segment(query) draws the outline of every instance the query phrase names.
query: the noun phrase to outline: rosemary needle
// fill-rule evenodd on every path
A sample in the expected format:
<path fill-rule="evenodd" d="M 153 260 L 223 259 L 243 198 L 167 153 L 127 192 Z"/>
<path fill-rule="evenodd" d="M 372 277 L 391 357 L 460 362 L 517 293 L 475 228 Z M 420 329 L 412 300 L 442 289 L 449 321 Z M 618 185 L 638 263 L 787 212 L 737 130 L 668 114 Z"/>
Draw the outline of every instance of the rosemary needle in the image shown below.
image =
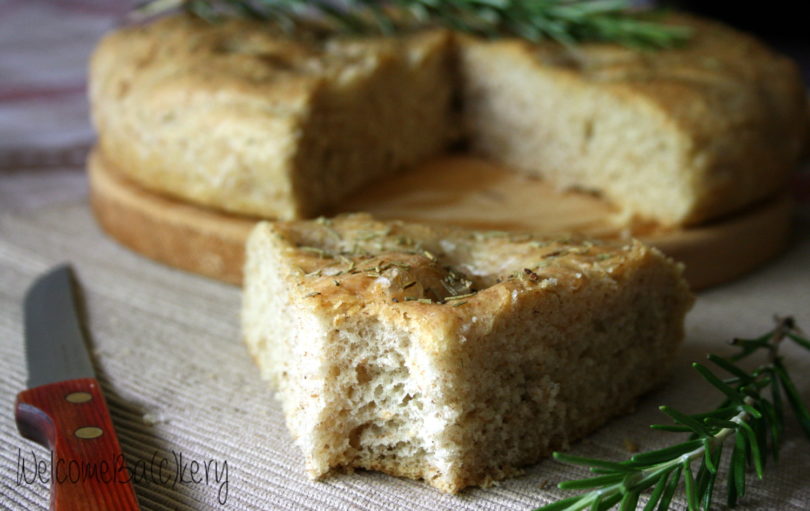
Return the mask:
<path fill-rule="evenodd" d="M 556 452 L 553 458 L 566 463 L 586 466 L 599 476 L 559 483 L 560 489 L 588 489 L 586 493 L 548 504 L 536 511 L 570 511 L 588 509 L 608 509 L 619 503 L 622 510 L 636 509 L 641 492 L 652 489 L 643 509 L 664 511 L 669 508 L 681 481 L 688 510 L 707 510 L 711 508 L 716 481 L 720 475 L 720 462 L 726 440 L 730 440 L 730 462 L 727 471 L 727 488 L 726 503 L 733 508 L 744 495 L 746 487 L 746 470 L 751 467 L 758 478 L 762 479 L 766 461 L 769 456 L 776 462 L 784 431 L 783 392 L 806 434 L 810 439 L 810 412 L 802 400 L 779 354 L 780 343 L 787 338 L 810 351 L 810 342 L 801 335 L 792 318 L 777 318 L 776 329 L 754 339 L 736 339 L 731 343 L 741 351 L 730 358 L 711 354 L 707 359 L 730 376 L 722 379 L 706 366 L 698 363 L 692 364 L 702 377 L 723 395 L 724 399 L 718 407 L 705 413 L 689 414 L 664 406 L 659 409 L 673 420 L 673 424 L 653 425 L 654 430 L 691 433 L 689 439 L 665 448 L 637 454 L 622 462 L 599 460 Z M 758 352 L 766 352 L 769 361 L 749 373 L 735 362 Z"/>
<path fill-rule="evenodd" d="M 536 41 L 548 39 L 569 45 L 585 41 L 605 41 L 643 49 L 669 48 L 681 44 L 689 38 L 690 32 L 687 27 L 658 23 L 653 18 L 654 12 L 631 10 L 632 0 L 475 0 L 453 1 L 421 0 L 347 0 L 340 2 L 301 0 L 151 0 L 143 3 L 133 11 L 136 17 L 151 17 L 181 8 L 199 17 L 213 22 L 228 16 L 270 21 L 289 31 L 308 20 L 315 13 L 334 30 L 346 33 L 373 33 L 389 35 L 412 26 L 440 26 L 485 37 L 510 36 Z"/>

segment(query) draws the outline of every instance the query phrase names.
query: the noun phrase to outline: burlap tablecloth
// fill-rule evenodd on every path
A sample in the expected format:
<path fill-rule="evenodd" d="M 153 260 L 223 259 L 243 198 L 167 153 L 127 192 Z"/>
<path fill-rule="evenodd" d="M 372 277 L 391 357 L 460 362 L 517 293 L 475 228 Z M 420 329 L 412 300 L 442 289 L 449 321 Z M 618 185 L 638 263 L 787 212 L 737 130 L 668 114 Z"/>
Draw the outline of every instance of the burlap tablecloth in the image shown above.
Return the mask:
<path fill-rule="evenodd" d="M 222 509 L 385 509 L 426 510 L 447 509 L 528 510 L 563 494 L 553 484 L 584 473 L 550 460 L 528 469 L 525 475 L 488 489 L 473 489 L 456 496 L 443 495 L 423 484 L 365 472 L 312 482 L 303 475 L 302 457 L 291 441 L 278 406 L 240 342 L 238 321 L 240 289 L 158 265 L 124 249 L 106 237 L 95 224 L 88 207 L 81 158 L 91 140 L 82 92 L 83 62 L 94 40 L 121 9 L 101 9 L 92 2 L 70 2 L 63 6 L 21 1 L 0 3 L 0 403 L 0 509 L 28 510 L 46 508 L 49 488 L 31 468 L 35 461 L 48 461 L 48 451 L 18 436 L 12 413 L 14 395 L 25 388 L 21 300 L 28 285 L 39 274 L 59 262 L 71 261 L 81 282 L 95 363 L 127 459 L 136 476 L 136 492 L 143 509 L 173 510 Z M 785 255 L 739 281 L 702 293 L 689 317 L 686 342 L 679 356 L 671 384 L 642 400 L 634 414 L 617 419 L 573 448 L 576 453 L 620 459 L 626 457 L 629 444 L 646 450 L 674 440 L 669 434 L 650 431 L 646 425 L 662 421 L 656 405 L 666 403 L 691 412 L 709 408 L 721 399 L 688 366 L 709 352 L 728 353 L 725 342 L 732 337 L 760 333 L 771 327 L 772 314 L 793 314 L 806 329 L 810 329 L 810 224 L 805 205 L 797 221 L 795 239 Z M 768 468 L 763 482 L 749 475 L 750 489 L 741 509 L 810 510 L 810 445 L 790 418 L 782 461 Z M 788 363 L 804 396 L 810 401 L 810 355 L 788 345 Z M 63 41 L 53 35 L 61 30 L 74 34 Z M 34 43 L 41 43 L 38 51 L 22 51 Z"/>

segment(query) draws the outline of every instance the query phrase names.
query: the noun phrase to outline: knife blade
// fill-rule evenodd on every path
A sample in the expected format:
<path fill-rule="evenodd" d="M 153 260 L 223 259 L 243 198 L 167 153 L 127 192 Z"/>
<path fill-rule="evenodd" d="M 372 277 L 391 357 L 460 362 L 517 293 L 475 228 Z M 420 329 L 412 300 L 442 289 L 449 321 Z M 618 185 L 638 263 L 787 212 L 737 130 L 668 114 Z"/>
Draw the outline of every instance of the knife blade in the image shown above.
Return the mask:
<path fill-rule="evenodd" d="M 28 368 L 28 386 L 33 387 L 61 381 L 79 378 L 94 378 L 95 374 L 86 349 L 83 335 L 76 313 L 76 305 L 72 285 L 72 275 L 69 266 L 59 266 L 36 280 L 27 293 L 24 304 L 25 345 Z"/>
<path fill-rule="evenodd" d="M 15 406 L 15 417 L 20 434 L 52 450 L 50 509 L 57 511 L 126 511 L 139 509 L 125 462 L 100 385 L 96 378 L 78 317 L 71 269 L 66 264 L 53 269 L 36 280 L 29 289 L 24 301 L 25 347 L 30 388 L 18 394 Z"/>

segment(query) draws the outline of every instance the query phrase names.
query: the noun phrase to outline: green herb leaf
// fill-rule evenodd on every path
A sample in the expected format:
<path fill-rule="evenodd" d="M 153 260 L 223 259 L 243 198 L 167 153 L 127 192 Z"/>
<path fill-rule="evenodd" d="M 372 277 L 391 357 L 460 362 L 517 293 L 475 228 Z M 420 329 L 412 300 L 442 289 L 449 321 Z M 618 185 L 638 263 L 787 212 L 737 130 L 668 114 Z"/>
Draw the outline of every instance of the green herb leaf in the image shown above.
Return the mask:
<path fill-rule="evenodd" d="M 733 376 L 723 381 L 702 364 L 692 364 L 700 374 L 726 397 L 716 409 L 694 414 L 687 414 L 666 406 L 659 408 L 677 423 L 672 425 L 652 425 L 653 429 L 691 434 L 689 439 L 668 447 L 634 455 L 629 461 L 615 462 L 555 453 L 556 460 L 587 466 L 600 477 L 560 483 L 559 487 L 592 490 L 569 500 L 559 510 L 605 509 L 620 502 L 622 510 L 635 509 L 641 491 L 653 487 L 652 493 L 643 510 L 668 510 L 683 476 L 686 501 L 689 510 L 711 509 L 716 482 L 720 472 L 725 440 L 731 438 L 733 442 L 727 476 L 727 504 L 732 508 L 746 495 L 746 468 L 751 465 L 760 479 L 764 476 L 768 453 L 776 460 L 784 434 L 783 392 L 806 434 L 810 437 L 810 411 L 803 401 L 778 352 L 781 341 L 786 337 L 801 339 L 798 345 L 810 350 L 810 343 L 800 336 L 791 318 L 781 318 L 774 330 L 754 339 L 736 339 L 733 344 L 740 349 L 736 355 L 724 358 L 710 354 L 709 360 Z M 733 362 L 763 351 L 769 362 L 748 373 Z M 693 474 L 691 464 L 697 460 L 701 461 L 697 475 Z"/>
<path fill-rule="evenodd" d="M 774 361 L 776 373 L 780 381 L 782 387 L 806 436 L 810 437 L 810 412 L 804 404 L 792 380 L 782 364 L 781 360 L 778 359 Z"/>
<path fill-rule="evenodd" d="M 582 500 L 582 496 L 574 496 L 551 503 L 544 506 L 536 509 L 535 511 L 561 511 L 569 509 L 572 505 Z"/>
<path fill-rule="evenodd" d="M 680 480 L 683 467 L 682 465 L 678 465 L 668 482 L 665 490 L 659 502 L 658 511 L 667 511 L 672 500 L 676 489 Z"/>
<path fill-rule="evenodd" d="M 668 480 L 671 472 L 666 472 L 660 477 L 656 483 L 653 491 L 643 510 L 644 511 L 653 511 L 660 500 L 665 489 L 666 489 Z"/>
<path fill-rule="evenodd" d="M 658 409 L 671 417 L 677 422 L 690 428 L 694 432 L 699 435 L 709 435 L 709 433 L 701 422 L 685 414 L 667 406 L 662 406 Z"/>
<path fill-rule="evenodd" d="M 337 31 L 353 34 L 391 34 L 415 25 L 441 26 L 485 37 L 510 36 L 535 41 L 550 39 L 568 45 L 586 41 L 605 41 L 645 50 L 674 47 L 686 42 L 691 35 L 691 28 L 651 21 L 655 12 L 631 9 L 631 0 L 549 0 L 537 1 L 515 0 L 461 0 L 451 1 L 429 0 L 347 0 L 343 2 L 296 0 L 153 0 L 138 7 L 134 12 L 135 16 L 150 17 L 181 8 L 212 23 L 231 16 L 271 21 L 290 31 L 307 22 L 307 17 L 316 12 Z"/>
<path fill-rule="evenodd" d="M 692 366 L 709 382 L 725 394 L 733 401 L 737 401 L 741 399 L 739 392 L 726 384 L 718 378 L 706 367 L 698 363 L 693 363 Z"/>
<path fill-rule="evenodd" d="M 677 445 L 657 450 L 634 455 L 631 459 L 634 463 L 643 464 L 652 464 L 665 462 L 699 448 L 702 444 L 702 440 L 692 440 Z"/>
<path fill-rule="evenodd" d="M 608 475 L 562 482 L 558 484 L 558 488 L 563 489 L 584 489 L 602 486 L 609 484 L 621 482 L 624 477 L 624 474 L 610 474 Z"/>
<path fill-rule="evenodd" d="M 787 333 L 787 337 L 788 337 L 795 342 L 801 346 L 809 350 L 810 350 L 810 341 L 799 336 L 799 335 L 792 333 Z"/>
<path fill-rule="evenodd" d="M 701 498 L 701 507 L 705 510 L 710 510 L 712 502 L 715 484 L 717 477 L 717 471 L 708 478 L 706 486 L 703 490 Z M 712 462 L 715 466 L 719 465 L 723 447 L 720 443 L 716 451 L 716 457 L 712 455 Z"/>
<path fill-rule="evenodd" d="M 692 429 L 686 426 L 681 425 L 661 424 L 650 425 L 650 428 L 662 431 L 681 433 L 694 431 Z"/>
<path fill-rule="evenodd" d="M 683 464 L 684 468 L 684 473 L 685 491 L 687 499 L 687 503 L 689 511 L 698 511 L 698 494 L 694 477 L 693 476 L 690 462 L 687 461 Z"/>
<path fill-rule="evenodd" d="M 630 511 L 635 510 L 639 499 L 639 492 L 632 491 L 625 493 L 621 500 L 620 511 Z"/>
<path fill-rule="evenodd" d="M 751 375 L 740 368 L 732 362 L 726 359 L 721 357 L 714 354 L 709 354 L 707 358 L 712 362 L 725 370 L 743 380 L 751 380 Z"/>
<path fill-rule="evenodd" d="M 619 463 L 596 459 L 577 456 L 559 452 L 554 452 L 553 457 L 557 460 L 566 463 L 579 465 L 583 465 L 608 469 L 614 472 L 635 472 L 638 470 L 628 465 Z"/>

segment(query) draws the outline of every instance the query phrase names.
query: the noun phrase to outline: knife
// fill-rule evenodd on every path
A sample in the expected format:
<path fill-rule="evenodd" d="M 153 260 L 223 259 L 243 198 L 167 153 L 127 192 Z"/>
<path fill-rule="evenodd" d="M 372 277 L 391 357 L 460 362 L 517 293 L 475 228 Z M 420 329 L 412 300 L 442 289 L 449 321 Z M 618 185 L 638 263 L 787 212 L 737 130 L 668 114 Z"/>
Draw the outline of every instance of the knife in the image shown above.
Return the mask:
<path fill-rule="evenodd" d="M 95 376 L 76 312 L 72 273 L 68 265 L 56 268 L 37 279 L 28 290 L 24 304 L 25 344 L 29 378 L 28 389 L 18 394 L 15 406 L 16 421 L 20 435 L 51 449 L 51 490 L 50 509 L 56 511 L 126 511 L 139 509 L 126 466 L 99 383 Z"/>

